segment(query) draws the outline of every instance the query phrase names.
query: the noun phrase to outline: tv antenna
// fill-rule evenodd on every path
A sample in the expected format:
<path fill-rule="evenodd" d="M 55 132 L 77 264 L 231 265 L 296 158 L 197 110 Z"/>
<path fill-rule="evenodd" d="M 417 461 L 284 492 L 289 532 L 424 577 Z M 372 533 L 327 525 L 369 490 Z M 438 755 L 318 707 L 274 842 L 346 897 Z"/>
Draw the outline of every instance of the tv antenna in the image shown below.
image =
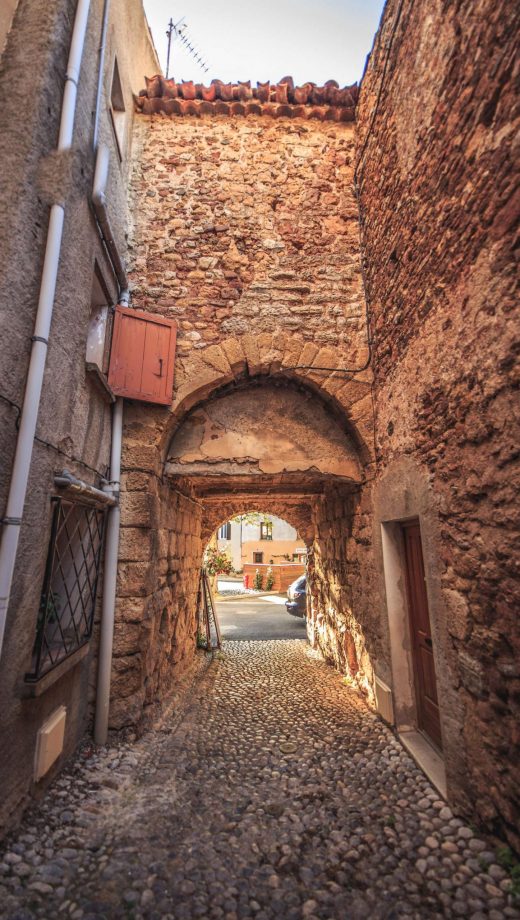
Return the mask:
<path fill-rule="evenodd" d="M 188 26 L 183 17 L 176 23 L 170 18 L 166 34 L 168 41 L 167 52 L 166 75 L 167 80 L 169 76 L 170 58 L 172 39 L 177 38 L 183 44 L 190 55 L 205 73 L 209 71 L 209 67 L 203 57 L 198 51 L 192 43 L 192 39 L 187 31 Z"/>

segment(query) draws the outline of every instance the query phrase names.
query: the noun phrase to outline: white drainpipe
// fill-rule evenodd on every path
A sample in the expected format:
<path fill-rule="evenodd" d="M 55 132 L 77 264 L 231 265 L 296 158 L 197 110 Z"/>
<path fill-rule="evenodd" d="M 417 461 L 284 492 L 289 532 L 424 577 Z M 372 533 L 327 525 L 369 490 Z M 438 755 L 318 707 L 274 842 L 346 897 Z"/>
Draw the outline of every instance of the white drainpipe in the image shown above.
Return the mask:
<path fill-rule="evenodd" d="M 2 648 L 6 621 L 29 475 L 41 394 L 54 302 L 64 222 L 64 204 L 54 204 L 51 208 L 41 284 L 26 386 L 10 486 L 0 548 L 0 655 Z M 87 28 L 90 0 L 78 0 L 73 29 L 66 74 L 57 150 L 63 152 L 71 149 L 80 69 Z"/>
<path fill-rule="evenodd" d="M 120 525 L 120 507 L 119 500 L 123 419 L 123 398 L 118 397 L 114 406 L 112 424 L 111 465 L 109 489 L 116 502 L 110 509 L 108 518 L 105 547 L 103 592 L 101 622 L 94 736 L 95 742 L 100 745 L 105 744 L 107 738 L 109 710 L 112 655 L 116 594 L 117 568 Z M 124 295 L 120 298 L 123 302 Z"/>
<path fill-rule="evenodd" d="M 117 503 L 109 510 L 105 547 L 102 605 L 94 731 L 94 741 L 102 746 L 107 741 L 113 642 L 115 614 L 120 521 L 120 508 L 119 501 L 123 416 L 123 400 L 120 396 L 113 407 L 110 476 L 109 491 Z M 108 216 L 106 195 L 109 170 L 109 149 L 101 145 L 97 150 L 92 199 L 94 210 L 114 268 L 121 291 L 119 301 L 123 306 L 128 306 L 129 294 L 124 266 L 115 243 Z"/>

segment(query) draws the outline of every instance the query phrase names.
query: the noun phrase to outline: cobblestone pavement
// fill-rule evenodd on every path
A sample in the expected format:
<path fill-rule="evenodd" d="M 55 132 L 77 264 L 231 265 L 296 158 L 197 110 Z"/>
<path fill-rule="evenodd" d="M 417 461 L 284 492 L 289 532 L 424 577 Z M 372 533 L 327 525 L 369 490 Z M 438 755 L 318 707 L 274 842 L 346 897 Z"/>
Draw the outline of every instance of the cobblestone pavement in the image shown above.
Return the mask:
<path fill-rule="evenodd" d="M 0 858 L 0 912 L 11 920 L 29 920 L 34 917 L 91 920 L 98 918 L 223 918 L 356 920 L 360 918 L 439 917 L 488 918 L 520 917 L 509 892 L 510 881 L 489 845 L 452 814 L 386 727 L 365 706 L 358 696 L 300 640 L 229 643 L 188 692 L 182 713 L 139 740 L 95 752 L 85 749 L 68 771 L 57 780 L 39 807 L 35 807 Z"/>

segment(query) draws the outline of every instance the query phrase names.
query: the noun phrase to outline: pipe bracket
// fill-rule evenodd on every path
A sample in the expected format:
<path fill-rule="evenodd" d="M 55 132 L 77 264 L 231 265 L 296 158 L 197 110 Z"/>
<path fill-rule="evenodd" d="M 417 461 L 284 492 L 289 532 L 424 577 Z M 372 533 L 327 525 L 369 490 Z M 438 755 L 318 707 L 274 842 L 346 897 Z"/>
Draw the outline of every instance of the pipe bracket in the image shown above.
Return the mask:
<path fill-rule="evenodd" d="M 31 335 L 31 341 L 34 342 L 40 342 L 46 345 L 48 345 L 48 339 L 45 338 L 40 336 L 33 335 L 32 337 Z"/>
<path fill-rule="evenodd" d="M 4 517 L 2 520 L 2 524 L 6 525 L 15 526 L 21 526 L 22 522 L 22 518 L 12 517 Z"/>

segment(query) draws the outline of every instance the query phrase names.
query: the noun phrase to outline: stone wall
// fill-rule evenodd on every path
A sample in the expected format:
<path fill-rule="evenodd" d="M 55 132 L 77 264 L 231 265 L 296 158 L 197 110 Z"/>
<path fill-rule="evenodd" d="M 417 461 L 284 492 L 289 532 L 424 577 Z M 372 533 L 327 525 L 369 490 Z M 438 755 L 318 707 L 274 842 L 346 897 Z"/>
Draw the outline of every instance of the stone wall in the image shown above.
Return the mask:
<path fill-rule="evenodd" d="M 294 330 L 310 345 L 304 363 L 339 364 L 347 354 L 350 367 L 363 363 L 366 353 L 365 316 L 359 260 L 359 230 L 353 184 L 354 131 L 352 125 L 254 117 L 139 117 L 135 136 L 134 207 L 132 291 L 134 306 L 179 319 L 178 357 L 189 373 L 196 351 L 231 337 L 277 333 L 279 348 Z M 321 348 L 320 361 L 313 361 Z"/>
<path fill-rule="evenodd" d="M 381 522 L 396 516 L 420 516 L 430 603 L 449 791 L 460 808 L 473 812 L 490 829 L 518 844 L 518 789 L 519 643 L 517 611 L 520 599 L 517 557 L 518 515 L 513 506 L 518 485 L 518 431 L 516 413 L 518 326 L 514 324 L 514 243 L 519 204 L 512 140 L 518 101 L 514 88 L 515 37 L 518 33 L 518 8 L 513 4 L 445 2 L 433 0 L 420 4 L 389 1 L 363 82 L 358 115 L 357 179 L 360 199 L 364 261 L 374 347 L 375 396 L 377 420 L 378 478 L 374 504 L 374 541 L 381 546 Z"/>
<path fill-rule="evenodd" d="M 374 448 L 369 370 L 363 369 L 368 353 L 353 172 L 354 135 L 352 125 L 292 118 L 232 117 L 138 117 L 134 138 L 133 223 L 130 239 L 132 306 L 177 319 L 179 328 L 172 409 L 126 404 L 123 467 L 126 474 L 146 476 L 137 490 L 123 496 L 122 521 L 136 559 L 127 557 L 127 537 L 123 535 L 117 628 L 126 635 L 122 654 L 115 658 L 111 726 L 141 722 L 141 711 L 169 692 L 194 649 L 194 595 L 203 548 L 216 528 L 237 513 L 253 510 L 276 514 L 293 524 L 308 545 L 314 537 L 312 481 L 328 456 L 348 447 L 353 481 L 363 479 Z M 248 462 L 258 469 L 258 493 L 236 494 L 239 475 Z M 288 437 L 285 455 L 269 440 L 273 427 Z M 284 395 L 304 402 L 305 411 L 295 404 L 293 422 L 279 397 Z M 182 500 L 170 488 L 184 494 L 189 508 L 179 517 L 172 503 Z M 127 636 L 123 623 L 132 622 L 136 603 L 141 621 Z M 177 557 L 170 547 L 187 539 L 187 557 Z M 131 693 L 117 671 L 129 665 Z M 311 439 L 317 419 L 328 419 L 319 437 Z M 136 507 L 141 515 L 140 534 L 131 534 Z M 267 494 L 261 494 L 267 476 L 279 477 Z M 216 413 L 228 394 L 233 413 Z M 196 494 L 210 479 L 214 486 L 213 495 Z M 294 473 L 294 481 L 281 484 L 286 468 Z M 321 475 L 345 472 L 325 465 Z M 156 626 L 163 617 L 169 625 L 166 633 Z M 237 475 L 233 490 L 226 477 Z M 302 430 L 292 445 L 291 432 Z"/>
<path fill-rule="evenodd" d="M 380 644 L 380 620 L 374 603 L 373 570 L 371 551 L 371 512 L 370 491 L 350 491 L 331 485 L 313 506 L 314 541 L 308 560 L 310 599 L 308 613 L 310 642 L 319 649 L 326 659 L 345 675 L 348 680 L 366 694 L 369 703 L 374 703 L 374 665 L 385 653 Z"/>
<path fill-rule="evenodd" d="M 201 505 L 143 472 L 127 470 L 122 479 L 121 508 L 122 522 L 118 571 L 118 604 L 116 615 L 111 695 L 110 728 L 119 729 L 129 725 L 146 726 L 166 701 L 176 679 L 192 662 L 196 645 L 196 605 L 202 552 L 201 529 Z"/>

